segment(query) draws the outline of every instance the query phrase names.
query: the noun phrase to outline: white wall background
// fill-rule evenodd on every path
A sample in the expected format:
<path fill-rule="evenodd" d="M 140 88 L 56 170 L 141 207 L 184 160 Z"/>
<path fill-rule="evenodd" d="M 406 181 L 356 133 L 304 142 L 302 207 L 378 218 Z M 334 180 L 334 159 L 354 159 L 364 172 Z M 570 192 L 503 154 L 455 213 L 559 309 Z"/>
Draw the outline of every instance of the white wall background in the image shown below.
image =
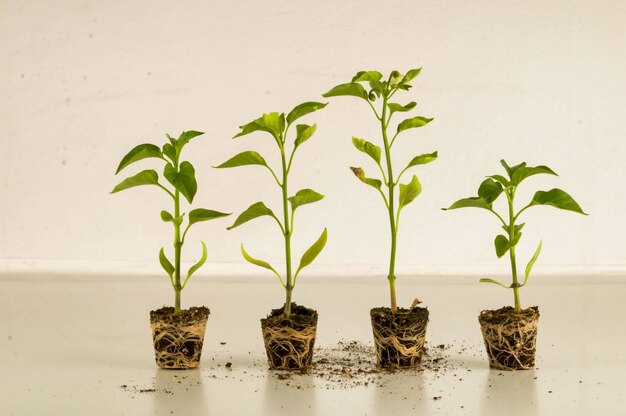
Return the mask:
<path fill-rule="evenodd" d="M 242 150 L 255 149 L 275 164 L 278 159 L 272 140 L 260 134 L 230 141 L 238 126 L 268 111 L 288 111 L 301 101 L 322 100 L 320 94 L 362 69 L 402 70 L 423 66 L 424 70 L 401 102 L 418 101 L 419 115 L 435 116 L 433 124 L 400 138 L 395 160 L 400 167 L 414 155 L 439 149 L 439 161 L 416 170 L 425 191 L 403 214 L 398 249 L 398 273 L 507 273 L 507 264 L 496 259 L 491 242 L 500 229 L 494 218 L 481 210 L 440 211 L 459 197 L 474 195 L 483 176 L 500 171 L 499 159 L 549 165 L 562 176 L 529 179 L 520 193 L 520 205 L 538 189 L 565 188 L 590 214 L 589 218 L 541 206 L 528 211 L 525 233 L 519 251 L 524 265 L 541 237 L 545 245 L 537 272 L 593 273 L 626 270 L 624 163 L 626 155 L 626 4 L 622 1 L 410 1 L 102 1 L 45 1 L 7 0 L 0 2 L 0 167 L 0 263 L 4 270 L 49 269 L 94 272 L 114 269 L 157 270 L 156 253 L 171 240 L 169 227 L 160 221 L 158 212 L 170 203 L 156 188 L 138 188 L 115 195 L 107 194 L 120 179 L 112 175 L 122 155 L 141 142 L 163 143 L 165 131 L 173 135 L 193 128 L 207 133 L 188 146 L 186 156 L 195 164 L 200 187 L 195 206 L 239 212 L 260 198 L 280 212 L 278 188 L 260 167 L 219 170 L 210 168 Z M 327 195 L 323 203 L 299 209 L 295 235 L 296 259 L 327 225 L 330 240 L 313 273 L 383 272 L 388 256 L 388 224 L 383 205 L 374 192 L 354 179 L 348 165 L 362 165 L 374 173 L 368 159 L 350 146 L 351 135 L 379 141 L 379 129 L 363 101 L 341 97 L 307 120 L 318 124 L 318 134 L 300 149 L 293 172 L 293 191 L 309 186 Z M 227 233 L 228 220 L 199 224 L 190 235 L 189 262 L 199 255 L 199 238 L 208 242 L 210 266 L 203 272 L 234 270 L 254 274 L 254 267 L 240 265 L 239 243 L 244 242 L 253 254 L 280 264 L 283 253 L 273 221 L 262 219 Z M 129 174 L 140 169 L 140 164 L 123 172 Z"/>

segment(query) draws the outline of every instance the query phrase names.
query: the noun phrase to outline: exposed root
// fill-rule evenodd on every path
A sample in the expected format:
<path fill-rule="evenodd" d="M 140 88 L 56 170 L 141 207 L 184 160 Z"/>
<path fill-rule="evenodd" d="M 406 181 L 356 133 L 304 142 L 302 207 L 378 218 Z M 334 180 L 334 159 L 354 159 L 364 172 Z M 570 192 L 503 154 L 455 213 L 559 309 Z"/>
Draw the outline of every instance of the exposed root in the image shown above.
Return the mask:
<path fill-rule="evenodd" d="M 275 310 L 266 318 L 261 320 L 263 336 L 270 369 L 289 370 L 305 370 L 311 366 L 316 335 L 317 311 L 299 306 L 294 303 L 292 307 L 292 313 L 289 318 L 284 316 L 281 309 Z"/>
<path fill-rule="evenodd" d="M 536 341 L 538 326 L 539 312 L 537 307 L 533 307 L 523 310 L 519 313 L 515 313 L 513 308 L 507 307 L 497 310 L 485 310 L 480 313 L 479 318 L 484 341 L 487 351 L 491 368 L 506 370 L 514 370 L 531 369 L 535 366 Z"/>
<path fill-rule="evenodd" d="M 400 309 L 394 314 L 387 308 L 375 308 L 370 311 L 378 366 L 385 368 L 407 368 L 416 367 L 421 361 L 424 348 L 425 338 L 428 319 L 428 309 L 419 307 L 413 307 L 409 310 Z"/>
<path fill-rule="evenodd" d="M 202 348 L 209 311 L 206 307 L 194 308 L 183 310 L 178 314 L 174 314 L 174 309 L 170 307 L 165 307 L 155 311 L 151 311 L 150 316 L 156 362 L 159 367 L 169 369 L 188 369 L 198 367 L 200 363 Z"/>

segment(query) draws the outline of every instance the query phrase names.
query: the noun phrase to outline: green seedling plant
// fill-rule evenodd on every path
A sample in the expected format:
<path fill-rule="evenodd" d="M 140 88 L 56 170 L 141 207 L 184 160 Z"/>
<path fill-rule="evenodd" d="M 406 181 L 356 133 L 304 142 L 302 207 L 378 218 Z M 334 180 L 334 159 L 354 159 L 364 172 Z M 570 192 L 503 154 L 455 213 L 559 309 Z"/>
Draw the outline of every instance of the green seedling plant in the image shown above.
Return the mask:
<path fill-rule="evenodd" d="M 403 174 L 413 167 L 433 162 L 438 156 L 438 151 L 413 157 L 397 176 L 394 176 L 391 150 L 398 136 L 405 131 L 425 126 L 434 119 L 418 116 L 407 118 L 396 124 L 395 132 L 390 131 L 391 118 L 397 113 L 405 113 L 414 109 L 417 104 L 413 101 L 403 105 L 391 101 L 397 91 L 407 91 L 412 87 L 410 82 L 421 73 L 421 68 L 410 70 L 404 75 L 394 70 L 385 80 L 379 71 L 360 71 L 353 77 L 351 83 L 339 84 L 323 95 L 324 97 L 351 96 L 359 98 L 367 103 L 378 121 L 381 130 L 383 149 L 367 140 L 353 137 L 352 142 L 356 149 L 368 155 L 376 164 L 380 171 L 381 179 L 368 177 L 360 166 L 350 168 L 359 180 L 377 190 L 388 210 L 391 238 L 391 247 L 388 278 L 390 291 L 391 313 L 397 313 L 397 306 L 395 284 L 395 266 L 397 246 L 397 236 L 401 211 L 421 193 L 422 187 L 416 175 L 406 184 L 399 183 Z M 384 150 L 384 163 L 380 160 Z M 381 102 L 377 109 L 376 101 Z"/>
<path fill-rule="evenodd" d="M 500 161 L 506 171 L 508 178 L 501 175 L 494 175 L 487 177 L 480 185 L 478 189 L 478 196 L 458 200 L 445 210 L 471 207 L 484 209 L 496 215 L 506 235 L 500 234 L 495 237 L 494 244 L 497 257 L 501 259 L 508 251 L 510 260 L 512 279 L 512 283 L 507 285 L 490 278 L 481 278 L 479 282 L 484 282 L 496 284 L 504 288 L 513 290 L 514 298 L 514 310 L 517 314 L 522 311 L 519 294 L 519 289 L 527 284 L 532 269 L 539 256 L 542 249 L 542 241 L 540 241 L 536 250 L 526 265 L 523 283 L 518 277 L 516 253 L 516 247 L 520 240 L 525 223 L 519 223 L 520 215 L 529 208 L 537 206 L 549 206 L 582 214 L 587 215 L 570 195 L 561 189 L 555 188 L 548 191 L 537 191 L 530 202 L 516 212 L 514 205 L 517 188 L 528 177 L 540 174 L 557 175 L 551 168 L 542 165 L 531 167 L 526 162 L 510 167 L 504 159 Z M 501 215 L 493 209 L 493 204 L 502 194 L 506 197 L 508 209 L 506 214 Z"/>
<path fill-rule="evenodd" d="M 202 248 L 202 254 L 200 260 L 187 271 L 186 277 L 182 281 L 181 270 L 182 249 L 189 230 L 194 224 L 227 216 L 231 214 L 202 208 L 197 208 L 189 211 L 184 229 L 182 228 L 185 221 L 185 213 L 181 211 L 181 195 L 191 205 L 197 191 L 197 184 L 194 167 L 190 162 L 181 160 L 181 152 L 190 140 L 205 133 L 194 131 L 185 131 L 176 139 L 166 135 L 168 140 L 162 147 L 148 143 L 141 144 L 133 148 L 121 161 L 116 171 L 116 175 L 126 167 L 140 160 L 148 158 L 160 159 L 164 164 L 163 175 L 171 187 L 167 187 L 159 181 L 159 174 L 153 169 L 144 170 L 133 176 L 127 178 L 117 185 L 110 193 L 116 193 L 120 191 L 139 186 L 148 185 L 156 186 L 171 198 L 173 203 L 173 213 L 163 210 L 160 214 L 162 221 L 173 224 L 173 234 L 174 264 L 167 258 L 163 246 L 160 250 L 159 255 L 160 264 L 168 275 L 175 294 L 174 305 L 175 313 L 181 313 L 181 293 L 194 273 L 206 262 L 207 252 L 205 243 L 201 240 Z"/>
<path fill-rule="evenodd" d="M 287 318 L 291 315 L 292 294 L 299 274 L 303 268 L 311 264 L 324 248 L 327 240 L 327 230 L 325 229 L 309 249 L 305 251 L 300 260 L 298 268 L 293 273 L 292 262 L 291 240 L 294 230 L 294 216 L 297 208 L 303 205 L 314 203 L 323 199 L 323 195 L 311 189 L 302 189 L 289 197 L 289 177 L 296 152 L 300 146 L 312 137 L 316 130 L 316 125 L 299 124 L 295 125 L 295 136 L 290 153 L 287 149 L 289 144 L 288 133 L 294 122 L 305 115 L 324 108 L 327 104 L 316 102 L 306 102 L 297 106 L 288 114 L 273 112 L 256 119 L 240 127 L 241 131 L 232 138 L 235 139 L 257 131 L 269 133 L 280 151 L 281 169 L 278 176 L 261 155 L 254 151 L 243 151 L 215 168 L 230 168 L 251 165 L 262 166 L 268 170 L 281 190 L 282 202 L 282 221 L 261 201 L 255 203 L 240 214 L 233 224 L 227 230 L 231 230 L 255 218 L 267 216 L 273 218 L 280 229 L 284 239 L 285 255 L 285 270 L 284 277 L 271 265 L 265 261 L 257 259 L 248 254 L 242 243 L 241 251 L 245 260 L 255 265 L 272 271 L 278 278 L 285 291 L 285 303 L 283 313 Z"/>

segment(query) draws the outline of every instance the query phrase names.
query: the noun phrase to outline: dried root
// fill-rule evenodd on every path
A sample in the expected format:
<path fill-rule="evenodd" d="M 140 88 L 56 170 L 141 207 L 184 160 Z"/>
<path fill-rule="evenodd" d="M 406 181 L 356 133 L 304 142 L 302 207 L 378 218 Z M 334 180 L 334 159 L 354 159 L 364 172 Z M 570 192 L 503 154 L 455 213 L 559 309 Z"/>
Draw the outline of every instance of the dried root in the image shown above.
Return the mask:
<path fill-rule="evenodd" d="M 519 313 L 515 313 L 513 308 L 507 307 L 496 310 L 485 310 L 480 313 L 479 318 L 484 341 L 487 351 L 491 368 L 506 370 L 532 369 L 535 364 L 536 341 L 538 326 L 539 312 L 537 307 L 533 307 L 523 310 Z"/>
<path fill-rule="evenodd" d="M 275 310 L 266 318 L 261 320 L 262 331 L 270 369 L 287 370 L 305 370 L 311 366 L 316 335 L 317 320 L 318 316 L 316 311 L 292 303 L 292 312 L 289 318 L 283 316 L 283 308 Z"/>
<path fill-rule="evenodd" d="M 399 308 L 397 313 L 391 313 L 390 308 L 375 308 L 370 311 L 378 366 L 385 368 L 408 368 L 415 367 L 421 362 L 429 313 L 426 308 L 413 306 L 410 310 Z"/>
<path fill-rule="evenodd" d="M 202 307 L 194 307 L 188 310 L 182 310 L 179 314 L 174 314 L 174 308 L 165 307 L 158 310 L 150 312 L 150 317 L 156 362 L 159 367 L 169 369 L 187 369 L 199 367 L 209 309 Z"/>

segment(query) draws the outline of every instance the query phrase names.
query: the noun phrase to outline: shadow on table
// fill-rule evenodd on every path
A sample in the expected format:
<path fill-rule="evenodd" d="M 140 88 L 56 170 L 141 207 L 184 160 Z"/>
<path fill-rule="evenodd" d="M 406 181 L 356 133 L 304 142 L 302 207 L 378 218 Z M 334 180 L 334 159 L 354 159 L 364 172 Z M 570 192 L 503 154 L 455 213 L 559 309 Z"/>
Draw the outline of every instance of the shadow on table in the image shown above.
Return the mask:
<path fill-rule="evenodd" d="M 537 393 L 536 373 L 534 370 L 530 370 L 511 372 L 491 369 L 485 378 L 480 406 L 482 410 L 480 414 L 484 416 L 506 414 L 511 416 L 516 415 L 533 416 L 540 415 Z"/>
<path fill-rule="evenodd" d="M 294 415 L 303 416 L 316 414 L 317 408 L 315 378 L 309 374 L 292 373 L 284 371 L 267 370 L 267 375 L 264 394 L 263 410 L 262 414 L 267 416 L 284 415 Z"/>
<path fill-rule="evenodd" d="M 155 373 L 153 409 L 153 414 L 175 414 L 200 415 L 207 414 L 207 404 L 202 379 L 202 375 L 200 369 L 183 370 L 173 370 L 157 369 Z"/>
<path fill-rule="evenodd" d="M 430 407 L 426 398 L 428 392 L 425 390 L 424 373 L 414 370 L 401 370 L 399 371 L 382 373 L 379 381 L 375 383 L 376 388 L 372 398 L 372 407 L 374 415 L 396 414 L 407 414 L 408 411 L 413 414 L 427 414 Z"/>

